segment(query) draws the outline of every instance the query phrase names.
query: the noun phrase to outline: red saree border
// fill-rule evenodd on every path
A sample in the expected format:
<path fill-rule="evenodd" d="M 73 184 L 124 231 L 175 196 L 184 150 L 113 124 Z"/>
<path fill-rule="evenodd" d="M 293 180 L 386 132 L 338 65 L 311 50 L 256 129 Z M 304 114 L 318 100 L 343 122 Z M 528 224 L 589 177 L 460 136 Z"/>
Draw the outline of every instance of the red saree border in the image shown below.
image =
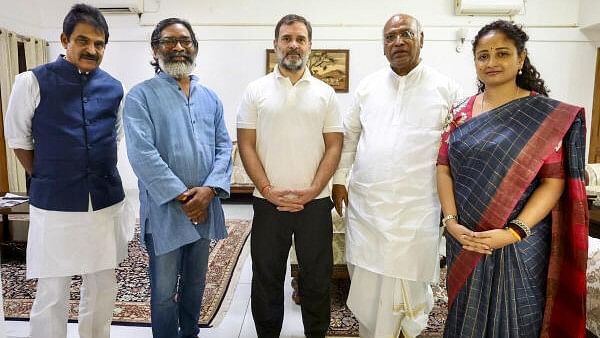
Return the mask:
<path fill-rule="evenodd" d="M 545 157 L 565 135 L 578 113 L 583 112 L 581 108 L 565 104 L 560 102 L 542 123 L 530 140 L 523 148 L 496 191 L 495 195 L 484 212 L 480 223 L 476 226 L 475 231 L 483 231 L 501 227 L 506 223 L 509 216 L 522 194 L 537 174 L 543 163 Z M 557 294 L 563 290 L 563 285 L 575 283 L 580 284 L 580 273 L 575 276 L 564 277 L 560 271 L 574 270 L 570 267 L 565 267 L 566 263 L 579 262 L 576 266 L 578 271 L 586 264 L 587 250 L 581 265 L 582 248 L 587 248 L 587 235 L 583 246 L 581 243 L 582 238 L 575 233 L 582 233 L 581 226 L 587 227 L 587 207 L 584 187 L 582 178 L 569 178 L 558 210 L 565 210 L 566 214 L 557 218 L 561 222 L 553 222 L 553 239 L 549 272 L 546 311 L 543 328 L 558 329 L 554 319 L 547 321 L 546 313 L 548 318 L 561 317 L 561 322 L 567 318 L 571 321 L 577 322 L 579 317 L 571 318 L 555 308 L 559 306 L 566 306 L 568 299 Z M 451 307 L 458 294 L 483 256 L 469 251 L 461 250 L 448 273 L 448 306 Z M 583 328 L 585 333 L 585 267 L 583 273 Z M 572 260 L 565 257 L 565 249 L 568 245 L 577 249 Z M 570 232 L 572 236 L 563 236 L 563 232 Z M 568 214 L 569 222 L 563 222 Z M 569 224 L 573 226 L 564 228 Z M 579 228 L 578 232 L 573 227 Z"/>
<path fill-rule="evenodd" d="M 589 219 L 585 189 L 585 184 L 581 178 L 567 178 L 565 191 L 558 206 L 553 209 L 552 242 L 548 272 L 544 318 L 540 336 L 545 338 L 586 337 L 586 271 L 588 247 L 588 223 Z"/>

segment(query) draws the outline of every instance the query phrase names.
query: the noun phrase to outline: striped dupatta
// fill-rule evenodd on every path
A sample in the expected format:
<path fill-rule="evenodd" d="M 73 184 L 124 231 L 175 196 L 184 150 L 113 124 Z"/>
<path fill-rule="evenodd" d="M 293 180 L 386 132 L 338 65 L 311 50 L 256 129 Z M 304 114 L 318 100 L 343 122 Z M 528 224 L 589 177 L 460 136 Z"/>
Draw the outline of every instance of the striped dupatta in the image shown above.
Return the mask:
<path fill-rule="evenodd" d="M 467 121 L 450 134 L 449 160 L 454 182 L 456 202 L 462 224 L 476 231 L 504 228 L 508 221 L 515 217 L 533 189 L 531 187 L 542 166 L 545 159 L 561 141 L 564 153 L 565 190 L 559 202 L 552 212 L 551 241 L 547 274 L 545 307 L 540 337 L 585 337 L 585 311 L 588 226 L 588 213 L 584 180 L 584 167 L 586 135 L 583 109 L 538 95 L 518 99 Z M 448 303 L 451 310 L 457 297 L 480 262 L 484 259 L 482 254 L 459 250 L 449 263 L 448 280 Z M 485 148 L 461 147 L 460 143 L 472 142 L 474 137 Z"/>

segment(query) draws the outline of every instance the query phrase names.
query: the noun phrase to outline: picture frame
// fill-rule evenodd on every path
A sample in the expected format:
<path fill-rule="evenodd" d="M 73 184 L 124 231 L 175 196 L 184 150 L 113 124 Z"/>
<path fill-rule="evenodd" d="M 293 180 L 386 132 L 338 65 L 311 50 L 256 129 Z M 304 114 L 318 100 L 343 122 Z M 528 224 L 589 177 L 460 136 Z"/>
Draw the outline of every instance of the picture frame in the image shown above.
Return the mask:
<path fill-rule="evenodd" d="M 345 49 L 313 49 L 309 57 L 308 67 L 312 75 L 330 85 L 337 93 L 347 93 L 349 90 L 349 50 Z M 272 72 L 277 62 L 277 58 L 274 49 L 266 49 L 266 74 Z"/>

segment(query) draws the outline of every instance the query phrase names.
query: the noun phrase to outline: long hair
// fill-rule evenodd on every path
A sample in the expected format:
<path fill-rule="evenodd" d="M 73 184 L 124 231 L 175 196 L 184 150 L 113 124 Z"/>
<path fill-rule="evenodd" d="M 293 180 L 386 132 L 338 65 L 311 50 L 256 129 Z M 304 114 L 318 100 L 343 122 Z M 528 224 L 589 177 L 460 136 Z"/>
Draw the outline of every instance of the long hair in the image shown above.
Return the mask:
<path fill-rule="evenodd" d="M 525 43 L 529 40 L 529 36 L 523 31 L 522 27 L 506 20 L 497 20 L 481 28 L 473 40 L 473 54 L 475 54 L 475 50 L 481 38 L 492 31 L 502 32 L 513 42 L 519 54 L 525 50 Z M 530 91 L 534 91 L 542 95 L 547 96 L 549 91 L 539 73 L 533 65 L 532 65 L 528 56 L 526 56 L 520 73 L 517 73 L 516 82 L 519 87 Z M 481 94 L 485 89 L 485 84 L 478 80 L 478 90 Z"/>

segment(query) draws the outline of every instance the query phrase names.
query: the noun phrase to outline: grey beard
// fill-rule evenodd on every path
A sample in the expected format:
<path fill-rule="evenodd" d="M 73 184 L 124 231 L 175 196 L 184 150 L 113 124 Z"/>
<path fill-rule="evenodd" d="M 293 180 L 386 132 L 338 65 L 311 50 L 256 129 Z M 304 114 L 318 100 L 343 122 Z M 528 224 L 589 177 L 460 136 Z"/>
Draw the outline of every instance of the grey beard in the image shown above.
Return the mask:
<path fill-rule="evenodd" d="M 195 63 L 189 63 L 184 61 L 180 62 L 171 62 L 165 63 L 160 57 L 158 61 L 161 70 L 175 78 L 178 79 L 188 76 L 192 73 L 195 67 Z"/>
<path fill-rule="evenodd" d="M 279 58 L 279 63 L 278 61 L 279 66 L 293 72 L 295 72 L 304 68 L 308 62 L 309 54 L 307 53 L 304 57 L 297 61 L 291 61 L 288 59 L 284 57 L 279 57 L 279 55 L 277 55 Z"/>

